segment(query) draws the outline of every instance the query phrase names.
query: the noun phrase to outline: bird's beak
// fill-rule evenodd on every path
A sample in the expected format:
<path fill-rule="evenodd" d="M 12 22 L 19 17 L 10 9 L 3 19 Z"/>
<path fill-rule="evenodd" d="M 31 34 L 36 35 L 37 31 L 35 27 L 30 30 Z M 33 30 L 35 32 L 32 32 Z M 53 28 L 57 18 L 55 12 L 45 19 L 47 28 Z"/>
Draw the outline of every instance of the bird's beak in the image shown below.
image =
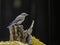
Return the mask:
<path fill-rule="evenodd" d="M 25 13 L 21 13 L 22 16 L 28 16 L 30 14 Z"/>
<path fill-rule="evenodd" d="M 30 15 L 26 13 L 27 14 L 23 14 L 26 16 Z"/>

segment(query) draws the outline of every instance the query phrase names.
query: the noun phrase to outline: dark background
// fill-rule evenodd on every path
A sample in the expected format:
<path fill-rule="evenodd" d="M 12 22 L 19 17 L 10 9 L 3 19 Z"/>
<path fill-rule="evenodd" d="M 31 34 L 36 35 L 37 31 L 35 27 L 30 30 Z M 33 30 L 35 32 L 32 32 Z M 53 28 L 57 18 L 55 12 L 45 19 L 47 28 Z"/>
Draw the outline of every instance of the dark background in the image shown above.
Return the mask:
<path fill-rule="evenodd" d="M 22 24 L 24 25 L 24 29 L 28 29 L 33 19 L 35 20 L 35 24 L 34 24 L 32 36 L 33 34 L 35 37 L 40 39 L 40 40 L 48 45 L 55 45 L 56 43 L 55 35 L 55 31 L 54 31 L 56 28 L 56 16 L 54 14 L 54 4 L 53 0 L 52 1 L 50 0 L 21 0 L 22 2 L 22 6 L 19 8 L 14 8 L 12 4 L 13 4 L 13 0 L 0 0 L 0 42 L 1 40 L 5 41 L 9 40 L 9 32 L 7 28 L 5 28 L 9 25 L 8 24 L 12 22 L 16 17 L 17 16 L 23 12 L 25 12 L 31 15 L 27 16 L 25 20 Z"/>

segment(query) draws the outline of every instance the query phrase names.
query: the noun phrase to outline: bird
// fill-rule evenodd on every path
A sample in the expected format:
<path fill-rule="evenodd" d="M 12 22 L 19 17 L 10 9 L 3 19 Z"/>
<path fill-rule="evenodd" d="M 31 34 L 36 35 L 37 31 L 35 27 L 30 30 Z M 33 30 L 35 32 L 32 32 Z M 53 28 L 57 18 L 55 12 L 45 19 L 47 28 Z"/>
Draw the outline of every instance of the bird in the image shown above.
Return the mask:
<path fill-rule="evenodd" d="M 25 19 L 25 17 L 29 15 L 30 14 L 28 14 L 24 12 L 22 13 L 15 18 L 16 19 L 11 22 L 13 23 L 10 23 L 7 27 L 7 28 L 11 28 L 14 24 L 21 24 Z"/>

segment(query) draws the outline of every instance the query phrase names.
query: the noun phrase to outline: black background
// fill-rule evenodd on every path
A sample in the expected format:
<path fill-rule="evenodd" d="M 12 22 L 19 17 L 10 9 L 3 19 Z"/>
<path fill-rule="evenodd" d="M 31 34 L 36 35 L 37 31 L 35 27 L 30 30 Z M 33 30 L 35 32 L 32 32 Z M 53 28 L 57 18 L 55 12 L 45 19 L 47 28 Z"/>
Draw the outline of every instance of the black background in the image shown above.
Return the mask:
<path fill-rule="evenodd" d="M 19 8 L 14 8 L 12 4 L 13 4 L 13 0 L 0 0 L 0 40 L 7 41 L 5 40 L 9 40 L 9 32 L 7 28 L 6 30 L 6 26 L 8 26 L 9 22 L 10 24 L 12 20 L 13 21 L 16 17 L 17 16 L 23 12 L 25 12 L 29 14 L 31 14 L 27 17 L 26 18 L 25 20 L 22 24 L 24 25 L 24 29 L 27 29 L 30 25 L 33 19 L 35 20 L 35 24 L 34 24 L 32 36 L 33 34 L 35 37 L 40 39 L 40 40 L 48 45 L 55 45 L 56 43 L 55 35 L 55 31 L 54 31 L 56 28 L 56 15 L 54 15 L 54 4 L 53 0 L 22 0 L 22 6 Z"/>

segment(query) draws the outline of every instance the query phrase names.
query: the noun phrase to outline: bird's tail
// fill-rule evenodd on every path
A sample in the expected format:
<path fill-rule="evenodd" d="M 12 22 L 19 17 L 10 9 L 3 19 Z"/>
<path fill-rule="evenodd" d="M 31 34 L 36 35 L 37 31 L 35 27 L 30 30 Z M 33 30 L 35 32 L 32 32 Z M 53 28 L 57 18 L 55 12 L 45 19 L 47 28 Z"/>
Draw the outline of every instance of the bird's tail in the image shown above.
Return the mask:
<path fill-rule="evenodd" d="M 5 28 L 10 28 L 15 24 L 11 23 Z"/>

